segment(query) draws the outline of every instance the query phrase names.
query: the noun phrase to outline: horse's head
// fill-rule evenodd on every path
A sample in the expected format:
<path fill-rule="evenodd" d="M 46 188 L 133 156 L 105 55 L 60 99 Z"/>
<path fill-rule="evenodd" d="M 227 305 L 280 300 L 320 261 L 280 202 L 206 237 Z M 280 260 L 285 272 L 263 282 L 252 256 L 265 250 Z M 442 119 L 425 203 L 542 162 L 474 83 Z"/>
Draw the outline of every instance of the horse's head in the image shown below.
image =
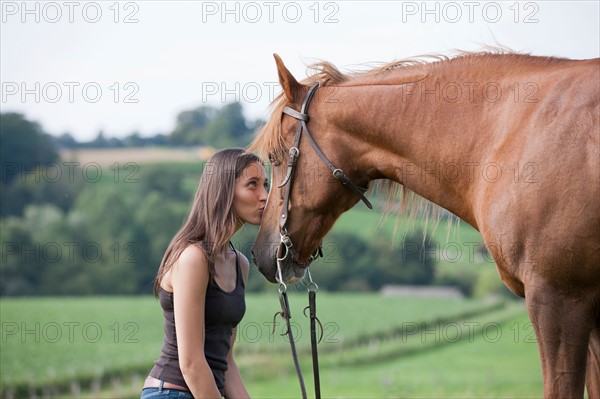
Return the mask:
<path fill-rule="evenodd" d="M 336 87 L 330 84 L 314 88 L 312 101 L 306 99 L 312 86 L 318 81 L 319 74 L 300 84 L 286 68 L 279 57 L 275 55 L 279 78 L 283 93 L 274 101 L 272 116 L 250 148 L 270 157 L 272 172 L 272 185 L 259 232 L 252 250 L 254 261 L 263 275 L 271 282 L 277 282 L 277 257 L 279 256 L 283 282 L 294 283 L 301 279 L 321 244 L 323 238 L 341 214 L 356 204 L 364 192 L 360 187 L 366 187 L 370 178 L 357 165 L 356 153 L 362 149 L 351 143 L 340 126 L 344 111 L 342 101 L 336 97 Z M 297 146 L 299 151 L 295 164 L 291 166 L 290 150 L 298 139 L 298 135 L 302 135 Z M 298 133 L 298 127 L 302 125 L 302 108 L 308 117 L 303 131 Z M 310 133 L 322 155 L 310 142 Z M 282 238 L 289 238 L 287 246 L 282 243 Z M 334 176 L 333 169 L 338 169 Z"/>

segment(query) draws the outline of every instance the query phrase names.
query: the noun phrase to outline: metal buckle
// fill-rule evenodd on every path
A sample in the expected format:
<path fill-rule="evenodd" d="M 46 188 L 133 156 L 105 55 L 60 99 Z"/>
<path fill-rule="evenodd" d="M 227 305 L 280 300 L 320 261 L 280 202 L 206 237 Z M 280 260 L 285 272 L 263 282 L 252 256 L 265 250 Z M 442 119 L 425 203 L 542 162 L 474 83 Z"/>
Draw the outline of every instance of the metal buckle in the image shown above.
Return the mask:
<path fill-rule="evenodd" d="M 298 157 L 300 152 L 298 148 L 296 147 L 291 147 L 289 151 L 290 159 L 288 163 L 288 169 L 283 181 L 277 186 L 280 188 L 286 185 L 291 179 L 292 174 L 296 163 L 297 157 Z"/>

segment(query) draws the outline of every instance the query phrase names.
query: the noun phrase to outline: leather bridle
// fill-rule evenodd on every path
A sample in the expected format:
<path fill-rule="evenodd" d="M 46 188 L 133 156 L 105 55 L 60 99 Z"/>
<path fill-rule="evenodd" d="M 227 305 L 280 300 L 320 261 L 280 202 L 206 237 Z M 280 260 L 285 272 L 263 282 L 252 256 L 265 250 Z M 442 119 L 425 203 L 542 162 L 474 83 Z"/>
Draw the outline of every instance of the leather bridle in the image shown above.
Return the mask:
<path fill-rule="evenodd" d="M 319 84 L 315 83 L 309 90 L 303 102 L 299 112 L 287 106 L 283 109 L 283 113 L 291 116 L 299 121 L 296 128 L 294 143 L 289 150 L 288 170 L 283 181 L 278 187 L 285 187 L 283 204 L 279 224 L 281 242 L 277 250 L 277 272 L 276 279 L 279 283 L 279 298 L 282 311 L 278 313 L 286 320 L 292 354 L 302 393 L 302 397 L 306 398 L 306 391 L 298 359 L 290 322 L 291 315 L 287 293 L 287 287 L 283 280 L 281 263 L 289 254 L 294 262 L 303 265 L 293 254 L 294 248 L 287 231 L 289 201 L 296 164 L 298 158 L 300 154 L 299 147 L 303 131 L 312 148 L 332 172 L 333 177 L 356 193 L 369 209 L 372 209 L 372 205 L 364 195 L 367 189 L 359 186 L 352 182 L 343 172 L 340 168 L 336 168 L 318 146 L 308 128 L 307 123 L 309 118 L 307 114 L 310 103 Z M 316 316 L 316 293 L 319 287 L 313 281 L 309 270 L 306 270 L 310 281 L 307 288 L 309 295 L 309 304 L 311 327 L 311 345 L 313 361 L 313 368 L 315 387 L 315 398 L 320 399 L 320 380 L 319 375 L 316 330 L 316 323 L 321 323 Z M 324 256 L 320 245 L 304 264 L 307 268 L 318 256 Z"/>
<path fill-rule="evenodd" d="M 288 215 L 288 210 L 291 190 L 297 160 L 300 154 L 300 142 L 303 132 L 315 152 L 331 171 L 334 178 L 338 180 L 345 186 L 351 189 L 356 193 L 369 209 L 372 209 L 372 205 L 364 195 L 368 189 L 358 186 L 349 179 L 340 168 L 335 167 L 319 147 L 315 141 L 307 126 L 309 118 L 307 113 L 310 103 L 319 84 L 315 83 L 309 90 L 302 104 L 300 112 L 297 111 L 287 106 L 283 109 L 284 113 L 298 120 L 293 146 L 289 150 L 289 156 L 287 173 L 282 183 L 278 184 L 280 188 L 285 186 L 284 197 L 279 223 L 279 227 L 281 239 L 281 243 L 286 248 L 282 260 L 290 254 L 293 260 L 300 265 L 308 266 L 318 255 L 322 256 L 322 251 L 320 246 L 311 256 L 308 261 L 302 262 L 293 253 L 293 245 L 287 231 Z M 280 250 L 282 249 L 280 244 L 278 251 L 278 258 L 280 258 Z"/>

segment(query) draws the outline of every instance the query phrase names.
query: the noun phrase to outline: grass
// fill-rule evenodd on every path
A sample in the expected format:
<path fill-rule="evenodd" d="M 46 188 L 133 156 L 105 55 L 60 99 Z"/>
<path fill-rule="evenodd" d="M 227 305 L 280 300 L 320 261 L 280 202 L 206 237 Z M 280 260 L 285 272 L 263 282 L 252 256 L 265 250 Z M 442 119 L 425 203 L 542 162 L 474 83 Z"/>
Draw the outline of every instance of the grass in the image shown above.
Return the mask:
<path fill-rule="evenodd" d="M 49 298 L 1 299 L 0 304 L 0 313 L 2 321 L 2 350 L 0 362 L 2 369 L 1 381 L 3 386 L 55 383 L 81 378 L 87 380 L 101 376 L 108 370 L 126 370 L 139 365 L 159 353 L 156 344 L 162 341 L 162 330 L 152 327 L 161 324 L 161 315 L 153 305 L 151 298 L 135 297 L 82 297 L 78 298 Z"/>
<path fill-rule="evenodd" d="M 525 311 L 519 309 L 503 322 L 490 322 L 495 328 L 489 328 L 460 341 L 446 345 L 438 345 L 433 348 L 374 362 L 354 363 L 350 365 L 324 367 L 321 371 L 322 396 L 330 398 L 540 398 L 544 395 L 536 344 L 525 340 L 515 340 L 512 327 L 529 324 Z M 294 398 L 299 396 L 299 386 L 293 374 L 282 377 L 248 383 L 248 388 L 254 398 Z M 308 386 L 312 381 L 307 363 L 304 367 Z M 428 335 L 430 340 L 436 341 L 436 334 L 432 329 Z M 420 333 L 417 340 L 421 340 L 425 337 Z M 309 395 L 313 387 L 309 386 Z M 443 334 L 438 331 L 438 338 Z"/>
<path fill-rule="evenodd" d="M 350 365 L 321 364 L 321 390 L 323 398 L 471 398 L 543 398 L 543 388 L 536 344 L 526 337 L 515 334 L 516 327 L 530 326 L 522 305 L 511 310 L 512 316 L 501 323 L 495 323 L 496 330 L 480 331 L 458 342 L 371 363 L 358 363 Z M 270 361 L 289 366 L 271 371 L 267 378 L 252 379 L 252 370 L 265 365 L 256 356 L 251 359 L 244 356 L 238 363 L 251 397 L 257 399 L 278 398 L 297 398 L 300 394 L 298 382 L 291 367 L 292 363 L 290 354 L 270 356 Z M 139 398 L 139 380 L 133 383 L 127 383 L 117 389 L 110 389 L 83 396 L 89 399 Z M 309 397 L 314 397 L 312 373 L 308 355 L 301 355 L 303 371 Z M 417 334 L 416 340 L 435 340 L 435 334 L 429 331 L 428 335 Z M 320 359 L 326 359 L 326 355 L 321 354 Z M 499 338 L 495 331 L 501 332 Z"/>
<path fill-rule="evenodd" d="M 157 301 L 149 297 L 81 297 L 83 298 L 5 299 L 0 300 L 0 312 L 2 319 L 2 361 L 6 371 L 2 373 L 2 382 L 22 380 L 27 374 L 53 376 L 52 365 L 61 363 L 66 370 L 87 370 L 93 373 L 99 371 L 98 364 L 104 364 L 104 368 L 118 368 L 126 366 L 138 359 L 142 361 L 152 361 L 157 354 L 162 340 L 162 318 Z M 398 298 L 391 298 L 382 304 L 378 295 L 322 294 L 319 298 L 319 314 L 326 329 L 325 343 L 341 342 L 375 331 L 385 330 L 401 320 L 423 320 L 445 314 L 452 314 L 459 311 L 485 307 L 480 301 L 407 300 Z M 247 295 L 248 312 L 239 327 L 238 340 L 240 350 L 255 352 L 265 348 L 287 348 L 287 341 L 278 335 L 270 336 L 274 312 L 278 310 L 279 305 L 275 292 Z M 293 325 L 298 328 L 299 347 L 305 345 L 308 334 L 304 317 L 299 314 L 306 301 L 306 297 L 299 293 L 289 295 L 294 311 Z M 352 308 L 357 313 L 341 314 L 336 311 L 342 303 L 345 309 Z M 400 320 L 384 317 L 392 312 L 397 313 Z M 140 358 L 140 353 L 152 352 L 144 358 Z M 278 332 L 282 331 L 282 322 L 278 321 Z M 357 314 L 365 314 L 362 319 Z"/>

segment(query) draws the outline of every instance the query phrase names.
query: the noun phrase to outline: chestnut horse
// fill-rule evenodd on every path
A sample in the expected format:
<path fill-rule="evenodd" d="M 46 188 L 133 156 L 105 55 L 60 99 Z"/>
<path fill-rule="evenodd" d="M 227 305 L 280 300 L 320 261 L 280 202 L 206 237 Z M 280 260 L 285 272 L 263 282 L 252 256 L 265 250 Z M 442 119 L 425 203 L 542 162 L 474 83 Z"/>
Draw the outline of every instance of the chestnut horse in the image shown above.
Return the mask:
<path fill-rule="evenodd" d="M 277 186 L 286 176 L 288 154 L 302 116 L 288 108 L 299 112 L 311 85 L 318 83 L 312 102 L 308 105 L 306 126 L 323 154 L 357 187 L 369 187 L 374 180 L 385 181 L 391 190 L 399 188 L 401 202 L 414 193 L 452 212 L 478 230 L 495 261 L 502 280 L 511 291 L 524 298 L 536 333 L 542 365 L 545 397 L 583 397 L 586 384 L 590 398 L 600 398 L 600 71 L 600 60 L 574 60 L 516 54 L 467 53 L 454 58 L 438 57 L 433 62 L 405 61 L 359 73 L 345 74 L 326 62 L 314 66 L 318 72 L 299 83 L 275 54 L 282 94 L 274 100 L 272 116 L 249 149 L 271 157 L 273 184 L 253 251 L 254 261 L 266 279 L 275 283 L 284 188 Z M 301 138 L 295 170 L 291 177 L 286 229 L 294 254 L 281 260 L 281 279 L 293 283 L 302 278 L 315 250 L 338 217 L 361 199 L 359 192 L 335 180 L 307 138 Z"/>

